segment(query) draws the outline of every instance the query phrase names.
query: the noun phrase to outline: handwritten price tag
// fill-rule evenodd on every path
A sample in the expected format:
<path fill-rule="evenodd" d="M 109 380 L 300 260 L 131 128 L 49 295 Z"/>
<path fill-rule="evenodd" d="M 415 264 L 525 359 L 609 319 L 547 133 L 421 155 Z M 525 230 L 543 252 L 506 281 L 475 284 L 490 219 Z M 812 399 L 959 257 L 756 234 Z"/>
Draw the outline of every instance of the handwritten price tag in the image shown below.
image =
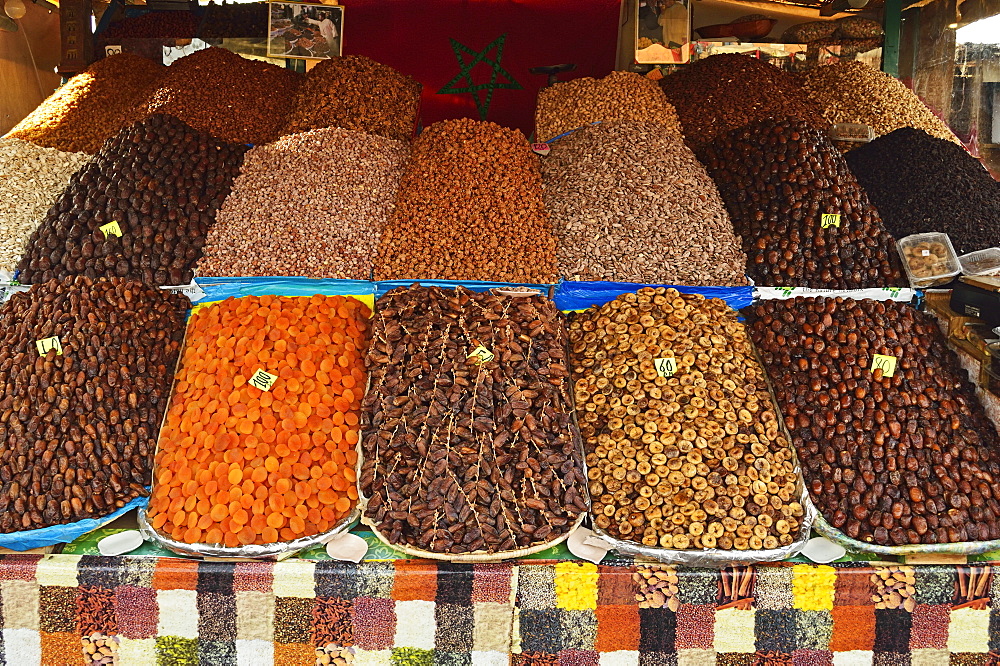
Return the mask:
<path fill-rule="evenodd" d="M 665 358 L 658 358 L 654 359 L 654 366 L 659 376 L 666 378 L 672 377 L 676 373 L 677 367 L 675 358 L 671 357 L 667 357 Z"/>
<path fill-rule="evenodd" d="M 272 387 L 278 378 L 279 377 L 266 372 L 262 369 L 258 369 L 251 377 L 249 380 L 249 384 L 263 391 L 269 391 Z"/>
<path fill-rule="evenodd" d="M 118 55 L 122 53 L 122 45 L 106 45 L 105 50 L 106 56 Z"/>
<path fill-rule="evenodd" d="M 99 227 L 100 231 L 108 238 L 111 236 L 122 237 L 123 233 L 117 221 L 113 221 Z"/>
<path fill-rule="evenodd" d="M 478 346 L 469 354 L 468 359 L 473 361 L 479 365 L 492 361 L 496 357 L 493 353 L 481 345 Z"/>
<path fill-rule="evenodd" d="M 893 377 L 897 364 L 897 359 L 895 356 L 875 354 L 872 361 L 871 371 L 882 370 L 882 377 Z"/>
<path fill-rule="evenodd" d="M 821 214 L 821 228 L 835 227 L 839 228 L 841 225 L 841 214 Z"/>
<path fill-rule="evenodd" d="M 57 336 L 54 336 L 49 338 L 38 340 L 36 342 L 36 347 L 40 355 L 45 356 L 49 351 L 54 350 L 56 351 L 57 355 L 62 355 L 63 351 L 60 340 Z"/>
<path fill-rule="evenodd" d="M 550 152 L 550 148 L 549 144 L 545 143 L 533 143 L 531 147 L 534 152 L 539 155 L 544 156 L 548 155 Z"/>

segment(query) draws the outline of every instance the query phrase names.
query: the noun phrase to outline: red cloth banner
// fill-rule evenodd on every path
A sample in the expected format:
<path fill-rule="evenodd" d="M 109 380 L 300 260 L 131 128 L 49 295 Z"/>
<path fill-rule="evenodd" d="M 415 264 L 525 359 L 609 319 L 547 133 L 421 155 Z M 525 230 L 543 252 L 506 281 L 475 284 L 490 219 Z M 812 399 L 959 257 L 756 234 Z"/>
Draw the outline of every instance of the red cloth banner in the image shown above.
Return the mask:
<path fill-rule="evenodd" d="M 528 73 L 532 67 L 576 62 L 578 70 L 560 76 L 561 80 L 583 76 L 602 77 L 614 69 L 619 18 L 619 0 L 340 0 L 344 8 L 344 54 L 365 55 L 415 77 L 424 87 L 422 95 L 422 120 L 424 127 L 441 119 L 461 117 L 485 118 L 503 125 L 521 129 L 527 135 L 534 130 L 533 115 L 538 92 L 546 83 L 546 76 Z"/>

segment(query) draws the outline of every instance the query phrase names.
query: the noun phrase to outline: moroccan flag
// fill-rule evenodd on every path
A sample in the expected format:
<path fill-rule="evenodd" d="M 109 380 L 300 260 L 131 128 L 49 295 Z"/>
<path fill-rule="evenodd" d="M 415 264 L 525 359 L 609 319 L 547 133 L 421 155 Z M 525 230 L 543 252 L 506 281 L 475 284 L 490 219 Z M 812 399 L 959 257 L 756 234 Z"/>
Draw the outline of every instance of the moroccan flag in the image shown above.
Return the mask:
<path fill-rule="evenodd" d="M 614 69 L 619 19 L 619 1 L 613 0 L 339 0 L 344 7 L 344 53 L 364 55 L 409 74 L 423 84 L 422 121 L 424 126 L 446 118 L 466 117 L 486 119 L 530 133 L 534 130 L 533 114 L 539 89 L 546 85 L 546 76 L 529 74 L 532 67 L 576 62 L 577 70 L 560 76 L 560 81 L 581 76 L 602 77 Z"/>

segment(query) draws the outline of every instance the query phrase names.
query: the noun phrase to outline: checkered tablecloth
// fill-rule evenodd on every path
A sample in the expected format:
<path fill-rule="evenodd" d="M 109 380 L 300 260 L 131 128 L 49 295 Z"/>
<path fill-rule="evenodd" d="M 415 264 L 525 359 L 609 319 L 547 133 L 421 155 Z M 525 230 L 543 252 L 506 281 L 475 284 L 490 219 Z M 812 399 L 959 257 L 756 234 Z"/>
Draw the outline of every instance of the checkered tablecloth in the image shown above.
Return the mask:
<path fill-rule="evenodd" d="M 896 597 L 871 566 L 780 565 L 720 571 L 652 566 L 624 561 L 606 567 L 571 561 L 464 565 L 407 560 L 347 564 L 327 560 L 272 563 L 201 562 L 169 558 L 110 558 L 66 555 L 0 557 L 0 596 L 3 658 L 7 664 L 101 664 L 97 640 L 110 647 L 117 664 L 305 665 L 317 663 L 317 649 L 354 665 L 446 666 L 661 666 L 669 664 L 1000 664 L 1000 615 L 990 601 L 1000 590 L 993 566 L 894 568 L 882 577 L 901 577 Z"/>

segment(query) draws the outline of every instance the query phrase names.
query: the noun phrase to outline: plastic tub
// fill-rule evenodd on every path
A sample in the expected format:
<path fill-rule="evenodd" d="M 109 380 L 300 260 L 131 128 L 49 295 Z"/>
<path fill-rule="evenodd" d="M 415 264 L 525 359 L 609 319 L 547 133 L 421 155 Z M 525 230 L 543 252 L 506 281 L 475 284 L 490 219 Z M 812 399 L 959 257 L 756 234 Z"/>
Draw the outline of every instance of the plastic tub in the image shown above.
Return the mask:
<path fill-rule="evenodd" d="M 961 266 L 948 234 L 932 232 L 909 235 L 898 241 L 897 248 L 911 286 L 915 288 L 924 288 L 946 284 L 961 272 Z"/>
<path fill-rule="evenodd" d="M 962 255 L 959 259 L 962 273 L 969 276 L 990 275 L 1000 274 L 1000 248 L 992 247 Z"/>

